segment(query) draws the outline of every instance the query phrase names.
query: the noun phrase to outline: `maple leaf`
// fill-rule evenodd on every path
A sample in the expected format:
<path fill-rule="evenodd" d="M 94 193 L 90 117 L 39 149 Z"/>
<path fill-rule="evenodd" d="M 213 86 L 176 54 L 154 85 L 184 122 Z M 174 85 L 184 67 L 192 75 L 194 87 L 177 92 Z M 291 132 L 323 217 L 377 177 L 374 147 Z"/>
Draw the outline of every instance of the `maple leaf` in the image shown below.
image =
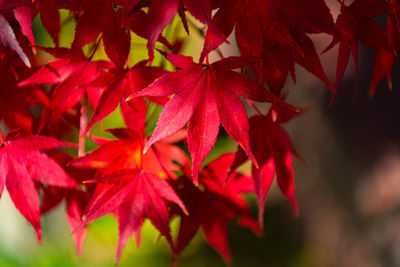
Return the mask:
<path fill-rule="evenodd" d="M 86 219 L 79 228 L 108 213 L 116 212 L 119 218 L 120 232 L 119 244 L 117 250 L 117 261 L 118 263 L 123 247 L 134 231 L 138 246 L 140 241 L 140 229 L 146 215 L 165 238 L 174 249 L 169 227 L 169 217 L 167 208 L 161 198 L 165 199 L 176 204 L 186 211 L 183 204 L 173 191 L 169 184 L 163 178 L 176 178 L 174 171 L 178 171 L 188 165 L 187 158 L 183 152 L 169 143 L 181 140 L 182 134 L 156 146 L 143 155 L 143 137 L 131 129 L 109 129 L 111 133 L 120 139 L 116 140 L 95 139 L 102 144 L 96 149 L 83 157 L 74 160 L 69 164 L 74 167 L 99 169 L 98 175 L 102 177 L 86 181 L 86 183 L 98 183 L 95 192 L 85 212 Z M 178 165 L 173 162 L 178 162 Z"/>
<path fill-rule="evenodd" d="M 98 186 L 94 195 L 89 205 L 86 210 L 84 224 L 87 224 L 96 219 L 112 212 L 117 212 L 119 227 L 119 237 L 116 260 L 118 263 L 123 248 L 133 232 L 135 233 L 136 243 L 139 247 L 141 227 L 146 216 L 152 223 L 168 241 L 172 248 L 174 248 L 171 234 L 170 233 L 168 209 L 163 200 L 164 199 L 176 204 L 187 214 L 187 209 L 168 183 L 154 174 L 145 170 L 138 171 L 133 169 L 131 170 L 124 170 L 87 182 L 96 182 L 102 184 L 106 184 L 106 186 Z"/>
<path fill-rule="evenodd" d="M 256 166 L 257 164 L 249 145 L 247 113 L 237 95 L 256 101 L 267 101 L 284 105 L 282 101 L 261 87 L 252 79 L 244 75 L 231 70 L 240 67 L 246 63 L 244 59 L 237 57 L 226 58 L 209 65 L 198 64 L 194 63 L 191 57 L 171 54 L 165 55 L 179 70 L 166 74 L 141 91 L 132 95 L 130 99 L 141 96 L 164 96 L 175 94 L 173 98 L 167 103 L 160 116 L 153 134 L 145 146 L 145 151 L 154 143 L 173 134 L 183 127 L 188 121 L 188 145 L 193 164 L 193 181 L 197 184 L 197 178 L 201 164 L 214 145 L 218 134 L 220 123 L 224 127 L 228 134 L 243 147 Z"/>
<path fill-rule="evenodd" d="M 290 138 L 286 132 L 279 124 L 298 114 L 293 114 L 286 116 L 279 117 L 275 110 L 271 109 L 267 116 L 254 116 L 250 118 L 250 143 L 256 158 L 259 163 L 259 168 L 253 166 L 252 171 L 258 203 L 258 207 L 259 211 L 258 216 L 260 227 L 263 227 L 263 217 L 266 198 L 271 185 L 276 174 L 277 183 L 280 189 L 291 205 L 296 217 L 298 214 L 298 205 L 295 197 L 294 186 L 294 176 L 292 162 L 292 155 L 298 156 L 291 142 Z M 231 172 L 247 160 L 246 155 L 243 150 L 239 148 L 232 165 Z"/>
<path fill-rule="evenodd" d="M 264 46 L 262 52 L 261 59 L 263 57 L 262 66 L 255 65 L 253 68 L 256 73 L 263 72 L 260 76 L 262 81 L 266 81 L 271 91 L 280 96 L 281 92 L 290 71 L 293 82 L 296 82 L 295 67 L 295 63 L 297 63 L 321 80 L 333 93 L 336 90 L 327 77 L 321 64 L 319 56 L 313 43 L 308 34 L 324 32 L 335 37 L 340 35 L 335 27 L 331 13 L 325 2 L 320 0 L 308 0 L 301 2 L 290 0 L 285 1 L 271 2 L 267 10 L 267 14 L 271 17 L 268 21 L 268 26 L 264 35 Z M 309 16 L 312 9 L 314 16 Z"/>
<path fill-rule="evenodd" d="M 0 195 L 5 186 L 14 204 L 19 211 L 34 228 L 39 242 L 41 242 L 40 213 L 39 200 L 35 188 L 34 181 L 45 184 L 60 187 L 75 188 L 78 184 L 69 177 L 61 167 L 56 162 L 41 151 L 53 149 L 66 146 L 75 146 L 75 145 L 44 136 L 35 136 L 19 137 L 15 131 L 11 131 L 1 140 L 0 157 Z"/>
<path fill-rule="evenodd" d="M 385 3 L 379 0 L 356 0 L 351 5 L 347 6 L 341 1 L 341 12 L 336 21 L 336 25 L 340 32 L 340 36 L 335 36 L 332 41 L 324 51 L 324 53 L 339 43 L 338 57 L 336 74 L 335 87 L 338 86 L 344 75 L 351 53 L 353 58 L 357 81 L 357 87 L 358 85 L 358 46 L 357 39 L 370 46 L 377 49 L 387 48 L 387 44 L 384 31 L 380 25 L 371 18 L 382 14 L 387 11 L 387 7 Z"/>
<path fill-rule="evenodd" d="M 227 264 L 231 263 L 231 257 L 228 244 L 228 222 L 232 220 L 237 216 L 239 217 L 238 223 L 243 226 L 248 227 L 256 233 L 260 235 L 260 230 L 251 213 L 249 207 L 244 199 L 239 195 L 245 193 L 251 193 L 254 189 L 254 185 L 249 177 L 240 174 L 235 172 L 231 174 L 230 178 L 225 185 L 225 179 L 228 173 L 229 168 L 234 158 L 234 153 L 223 155 L 211 162 L 201 171 L 199 179 L 199 187 L 194 186 L 187 177 L 183 177 L 176 181 L 172 182 L 179 196 L 185 203 L 189 211 L 189 215 L 187 216 L 177 209 L 173 209 L 172 212 L 181 216 L 178 235 L 176 241 L 176 258 L 181 253 L 200 228 L 202 229 L 207 241 L 224 259 Z"/>
<path fill-rule="evenodd" d="M 389 13 L 386 20 L 386 27 L 385 31 L 388 42 L 388 48 L 380 48 L 376 49 L 374 67 L 374 71 L 372 76 L 372 80 L 370 85 L 369 94 L 372 97 L 374 94 L 377 86 L 380 81 L 386 76 L 389 88 L 392 89 L 391 71 L 394 65 L 400 51 L 400 41 L 399 12 L 400 8 L 399 4 L 395 1 L 389 1 Z"/>

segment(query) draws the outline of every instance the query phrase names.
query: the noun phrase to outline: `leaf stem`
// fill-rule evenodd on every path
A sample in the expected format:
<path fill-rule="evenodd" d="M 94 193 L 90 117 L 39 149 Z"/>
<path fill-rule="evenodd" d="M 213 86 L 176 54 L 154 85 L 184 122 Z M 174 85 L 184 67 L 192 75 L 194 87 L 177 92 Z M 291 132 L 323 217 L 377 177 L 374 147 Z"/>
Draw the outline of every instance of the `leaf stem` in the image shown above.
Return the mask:
<path fill-rule="evenodd" d="M 84 96 L 81 100 L 80 117 L 79 135 L 78 152 L 78 157 L 81 157 L 85 155 L 85 151 L 86 135 L 83 134 L 87 126 L 87 109 L 86 92 Z"/>

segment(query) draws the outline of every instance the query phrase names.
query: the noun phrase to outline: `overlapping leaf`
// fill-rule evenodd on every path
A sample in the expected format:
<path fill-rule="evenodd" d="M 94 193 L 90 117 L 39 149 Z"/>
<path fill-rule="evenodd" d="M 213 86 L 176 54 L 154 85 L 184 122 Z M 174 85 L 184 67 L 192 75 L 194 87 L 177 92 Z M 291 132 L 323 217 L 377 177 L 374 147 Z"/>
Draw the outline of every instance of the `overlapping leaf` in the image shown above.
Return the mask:
<path fill-rule="evenodd" d="M 30 77 L 22 81 L 17 84 L 21 87 L 32 85 L 57 84 L 53 89 L 51 101 L 52 117 L 52 121 L 56 121 L 69 109 L 76 105 L 84 95 L 87 95 L 95 108 L 96 108 L 101 94 L 100 88 L 88 86 L 86 85 L 102 74 L 106 68 L 110 67 L 111 63 L 104 61 L 93 61 L 84 59 L 83 56 L 77 61 L 69 59 L 58 59 L 50 62 L 42 67 Z M 66 51 L 71 52 L 71 50 L 67 50 Z"/>
<path fill-rule="evenodd" d="M 330 90 L 335 91 L 324 71 L 320 62 L 319 56 L 311 40 L 306 34 L 323 32 L 334 36 L 338 36 L 330 11 L 323 0 L 308 0 L 299 2 L 294 0 L 274 1 L 259 1 L 238 0 L 234 1 L 215 1 L 220 8 L 214 16 L 213 20 L 217 28 L 227 37 L 234 28 L 237 42 L 242 56 L 261 59 L 249 65 L 257 80 L 266 81 L 273 92 L 279 95 L 290 71 L 295 82 L 294 63 L 296 62 L 312 73 L 328 86 Z M 205 41 L 200 61 L 202 61 L 209 52 L 217 48 L 224 41 L 215 37 L 213 32 L 208 31 L 205 37 Z"/>
<path fill-rule="evenodd" d="M 61 167 L 56 162 L 41 151 L 53 149 L 65 146 L 75 146 L 72 144 L 63 142 L 53 138 L 42 136 L 38 136 L 18 137 L 14 132 L 10 132 L 2 141 L 0 151 L 0 195 L 5 185 L 14 204 L 27 221 L 31 223 L 35 230 L 39 241 L 41 241 L 40 212 L 39 201 L 34 182 L 37 182 L 53 186 L 71 188 L 75 188 L 78 184 L 69 177 Z"/>
<path fill-rule="evenodd" d="M 127 23 L 122 20 L 126 19 L 122 15 L 122 10 L 118 8 L 114 9 L 113 0 L 101 0 L 88 6 L 78 21 L 75 32 L 75 36 L 73 46 L 81 47 L 96 40 L 100 33 L 102 33 L 102 38 L 107 56 L 114 62 L 117 67 L 121 68 L 125 65 L 130 49 L 130 33 L 127 27 Z"/>
<path fill-rule="evenodd" d="M 117 108 L 118 104 L 121 104 L 121 109 L 126 125 L 137 132 L 142 132 L 144 128 L 147 109 L 146 104 L 143 99 L 138 99 L 130 103 L 126 103 L 126 97 L 146 87 L 157 78 L 166 73 L 162 68 L 145 66 L 143 61 L 141 62 L 131 68 L 124 71 L 120 71 L 117 69 L 113 69 L 108 72 L 101 75 L 88 86 L 91 86 L 101 88 L 106 88 L 102 94 L 95 108 L 95 111 L 84 132 L 85 133 L 97 122 L 103 119 Z M 167 99 L 158 97 L 150 100 L 163 105 Z"/>
<path fill-rule="evenodd" d="M 254 190 L 254 186 L 250 178 L 236 173 L 232 173 L 227 184 L 225 185 L 225 179 L 228 173 L 229 168 L 234 158 L 234 154 L 226 154 L 211 162 L 200 174 L 199 182 L 201 186 L 201 190 L 193 185 L 190 180 L 185 177 L 173 183 L 180 198 L 183 200 L 189 211 L 189 216 L 184 215 L 181 211 L 175 210 L 181 217 L 178 235 L 176 242 L 176 251 L 177 257 L 181 253 L 200 228 L 202 229 L 206 239 L 211 246 L 214 247 L 227 263 L 231 263 L 231 256 L 228 243 L 228 223 L 236 217 L 239 217 L 238 223 L 243 226 L 252 229 L 256 234 L 261 232 L 249 209 L 249 207 L 244 199 L 240 194 L 245 193 L 249 193 Z"/>
<path fill-rule="evenodd" d="M 2 96 L 0 99 L 0 117 L 8 127 L 12 129 L 19 128 L 23 130 L 27 133 L 32 133 L 33 129 L 34 119 L 29 107 L 38 106 L 36 105 L 48 106 L 50 105 L 48 96 L 42 88 L 33 87 L 17 88 L 17 78 L 30 73 L 25 66 L 18 68 L 10 69 L 10 58 L 2 58 L 0 61 L 0 69 L 1 75 L 0 92 Z"/>

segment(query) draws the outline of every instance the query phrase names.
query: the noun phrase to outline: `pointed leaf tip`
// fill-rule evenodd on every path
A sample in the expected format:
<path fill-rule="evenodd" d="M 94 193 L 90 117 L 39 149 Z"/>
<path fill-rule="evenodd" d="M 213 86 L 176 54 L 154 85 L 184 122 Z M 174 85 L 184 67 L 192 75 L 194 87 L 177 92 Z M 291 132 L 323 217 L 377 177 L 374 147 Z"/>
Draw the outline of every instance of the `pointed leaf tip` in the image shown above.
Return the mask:
<path fill-rule="evenodd" d="M 13 30 L 6 19 L 1 15 L 0 16 L 0 43 L 5 46 L 7 46 L 15 51 L 27 67 L 31 68 L 31 65 L 29 59 L 21 47 L 16 39 L 16 37 Z"/>

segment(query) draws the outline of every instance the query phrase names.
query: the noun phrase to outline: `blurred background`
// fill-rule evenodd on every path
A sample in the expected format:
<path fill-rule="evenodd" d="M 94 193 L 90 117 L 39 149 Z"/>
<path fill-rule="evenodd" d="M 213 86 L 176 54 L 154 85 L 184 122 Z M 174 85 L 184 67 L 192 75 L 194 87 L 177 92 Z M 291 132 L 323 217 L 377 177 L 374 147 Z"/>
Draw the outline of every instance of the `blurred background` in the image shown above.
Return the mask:
<path fill-rule="evenodd" d="M 307 112 L 285 125 L 293 140 L 295 147 L 304 160 L 295 159 L 294 164 L 297 196 L 300 208 L 300 217 L 294 218 L 288 205 L 274 184 L 267 200 L 265 215 L 265 235 L 259 238 L 247 229 L 231 224 L 229 240 L 235 266 L 372 266 L 400 266 L 400 119 L 400 79 L 398 62 L 393 71 L 393 90 L 389 90 L 386 81 L 381 82 L 374 97 L 369 99 L 368 92 L 374 61 L 373 50 L 360 44 L 360 57 L 359 61 L 360 83 L 357 95 L 353 98 L 356 85 L 353 62 L 349 65 L 333 105 L 329 106 L 331 96 L 324 84 L 300 67 L 296 67 L 298 81 L 296 86 L 289 80 L 285 89 L 290 92 L 288 102 L 299 107 L 307 108 Z M 117 241 L 117 223 L 115 218 L 107 216 L 90 224 L 82 259 L 76 256 L 71 235 L 64 213 L 63 205 L 42 217 L 43 245 L 37 243 L 33 229 L 14 208 L 12 203 L 5 192 L 0 203 L 0 266 L 113 266 Z M 128 243 L 123 253 L 119 266 L 170 266 L 171 252 L 164 239 L 157 241 L 158 233 L 147 221 L 143 227 L 141 247 L 136 249 L 132 238 Z M 224 266 L 222 259 L 203 239 L 200 231 L 182 255 L 179 266 Z M 193 30 L 183 46 L 183 54 L 196 56 L 202 45 L 201 35 Z M 61 46 L 68 46 L 72 40 L 74 25 L 67 20 L 68 13 L 62 12 Z M 320 56 L 327 74 L 332 81 L 335 75 L 337 49 Z M 146 57 L 145 42 L 136 36 L 132 40 L 132 64 Z M 36 17 L 34 22 L 35 38 L 39 45 L 51 46 L 51 40 Z M 229 138 L 218 142 L 209 159 L 227 151 L 235 151 L 235 146 Z M 123 126 L 122 120 L 115 113 L 103 123 L 103 129 Z M 163 34 L 185 37 L 179 21 L 175 21 Z M 324 35 L 312 36 L 320 53 L 329 43 L 331 38 Z M 221 49 L 225 56 L 238 54 L 232 38 L 232 45 L 224 45 Z M 333 17 L 337 17 L 338 1 L 329 1 L 332 7 Z M 257 211 L 254 196 L 248 196 L 255 215 Z M 43 62 L 49 61 L 49 55 L 41 54 Z M 174 233 L 178 222 L 174 221 L 171 225 Z M 102 58 L 105 54 L 97 53 L 95 57 Z"/>

